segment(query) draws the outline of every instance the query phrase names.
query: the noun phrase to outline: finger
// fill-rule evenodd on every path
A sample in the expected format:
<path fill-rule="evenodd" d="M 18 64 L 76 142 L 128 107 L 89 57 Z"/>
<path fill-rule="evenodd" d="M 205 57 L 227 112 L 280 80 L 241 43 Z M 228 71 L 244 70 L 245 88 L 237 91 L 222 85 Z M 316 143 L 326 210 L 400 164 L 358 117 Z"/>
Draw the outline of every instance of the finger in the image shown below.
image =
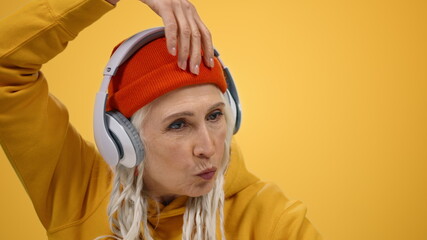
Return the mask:
<path fill-rule="evenodd" d="M 174 1 L 173 8 L 174 6 L 174 11 L 177 23 L 178 23 L 178 65 L 181 69 L 186 70 L 187 66 L 187 61 L 189 54 L 190 50 L 190 46 L 191 28 L 188 23 L 181 6 L 181 2 L 179 1 Z"/>
<path fill-rule="evenodd" d="M 204 54 L 203 59 L 206 66 L 213 68 L 214 66 L 214 59 L 213 61 L 214 55 L 214 49 L 212 41 L 212 37 L 210 32 L 203 22 L 195 9 L 194 8 L 194 12 L 197 25 L 201 35 L 201 41 Z"/>
<path fill-rule="evenodd" d="M 166 9 L 160 13 L 163 23 L 165 27 L 165 34 L 167 47 L 168 51 L 171 55 L 176 56 L 177 37 L 178 31 L 178 26 L 176 22 L 176 20 L 172 12 L 172 9 Z"/>
<path fill-rule="evenodd" d="M 198 26 L 194 18 L 194 6 L 190 3 L 186 4 L 184 4 L 184 10 L 187 17 L 187 20 L 189 24 L 191 29 L 190 48 L 191 52 L 190 57 L 190 68 L 191 72 L 195 74 L 199 74 L 199 70 L 201 59 L 201 35 L 199 31 Z"/>
<path fill-rule="evenodd" d="M 199 74 L 199 70 L 201 59 L 201 49 L 200 32 L 199 34 L 197 27 L 195 30 L 191 30 L 193 31 L 191 37 L 191 45 L 190 50 L 191 48 L 190 63 L 190 68 L 191 72 L 197 75 Z"/>

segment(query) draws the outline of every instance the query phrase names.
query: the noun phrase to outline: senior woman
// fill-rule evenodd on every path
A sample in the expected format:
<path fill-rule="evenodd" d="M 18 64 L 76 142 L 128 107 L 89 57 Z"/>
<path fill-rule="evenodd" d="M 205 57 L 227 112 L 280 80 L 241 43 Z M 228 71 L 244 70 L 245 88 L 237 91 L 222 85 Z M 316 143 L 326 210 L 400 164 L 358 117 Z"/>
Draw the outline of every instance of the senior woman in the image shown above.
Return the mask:
<path fill-rule="evenodd" d="M 144 150 L 143 159 L 130 168 L 119 164 L 110 168 L 93 145 L 82 139 L 69 122 L 66 109 L 59 101 L 48 93 L 47 82 L 40 70 L 42 64 L 56 56 L 81 30 L 95 21 L 112 8 L 117 1 L 93 0 L 36 0 L 0 23 L 0 143 L 21 180 L 50 239 L 183 239 L 320 239 L 319 235 L 305 216 L 305 209 L 299 202 L 288 200 L 276 186 L 261 181 L 246 170 L 238 146 L 231 142 L 234 124 L 228 100 L 223 94 L 227 88 L 220 64 L 213 54 L 210 36 L 192 5 L 186 1 L 170 0 L 145 1 L 164 21 L 166 28 L 166 38 L 158 38 L 138 50 L 132 57 L 122 64 L 110 83 L 106 109 L 117 112 L 130 119 L 141 139 Z M 196 34 L 187 34 L 186 28 Z M 204 53 L 202 64 L 201 49 Z"/>

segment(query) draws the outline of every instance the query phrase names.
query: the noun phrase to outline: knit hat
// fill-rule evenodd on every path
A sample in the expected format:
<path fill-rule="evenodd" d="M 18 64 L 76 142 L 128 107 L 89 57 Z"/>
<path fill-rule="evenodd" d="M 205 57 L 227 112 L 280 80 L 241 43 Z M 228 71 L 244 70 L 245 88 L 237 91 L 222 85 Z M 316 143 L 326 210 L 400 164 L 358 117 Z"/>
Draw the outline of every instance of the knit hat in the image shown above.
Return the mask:
<path fill-rule="evenodd" d="M 106 111 L 116 110 L 120 111 L 123 115 L 129 118 L 138 110 L 155 99 L 173 90 L 186 86 L 198 84 L 215 84 L 223 93 L 228 89 L 221 66 L 218 60 L 214 58 L 215 66 L 211 68 L 206 67 L 203 63 L 199 65 L 199 75 L 195 75 L 187 71 L 180 69 L 177 65 L 177 57 L 169 54 L 167 50 L 165 38 L 160 38 L 151 42 L 140 49 L 129 59 L 120 66 L 116 74 L 111 79 L 108 91 L 108 97 L 106 107 Z"/>

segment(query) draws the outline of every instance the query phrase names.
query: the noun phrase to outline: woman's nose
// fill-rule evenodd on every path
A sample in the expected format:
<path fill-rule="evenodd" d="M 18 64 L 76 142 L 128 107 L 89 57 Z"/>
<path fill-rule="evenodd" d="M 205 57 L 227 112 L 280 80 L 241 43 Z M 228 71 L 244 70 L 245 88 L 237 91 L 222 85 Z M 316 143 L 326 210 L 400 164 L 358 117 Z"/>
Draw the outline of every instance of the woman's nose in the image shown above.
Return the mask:
<path fill-rule="evenodd" d="M 203 126 L 199 128 L 197 132 L 197 136 L 195 137 L 194 154 L 196 157 L 209 159 L 215 152 L 215 144 L 213 140 L 212 132 L 208 131 L 210 130 L 204 125 Z"/>

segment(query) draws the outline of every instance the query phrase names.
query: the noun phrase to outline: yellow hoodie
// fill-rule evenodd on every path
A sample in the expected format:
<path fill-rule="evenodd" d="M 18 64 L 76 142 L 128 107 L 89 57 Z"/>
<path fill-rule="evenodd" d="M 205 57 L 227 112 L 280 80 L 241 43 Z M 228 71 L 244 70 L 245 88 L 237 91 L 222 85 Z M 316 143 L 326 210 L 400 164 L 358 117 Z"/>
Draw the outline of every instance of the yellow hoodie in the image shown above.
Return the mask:
<path fill-rule="evenodd" d="M 82 139 L 69 122 L 67 110 L 55 97 L 49 94 L 46 80 L 40 70 L 41 66 L 65 49 L 68 42 L 75 38 L 78 33 L 114 7 L 103 0 L 37 0 L 29 4 L 13 15 L 0 21 L 0 143 L 30 197 L 41 222 L 46 229 L 49 239 L 74 240 L 78 239 L 89 240 L 102 235 L 111 234 L 106 213 L 111 187 L 111 171 L 97 151 L 94 145 Z M 306 209 L 300 202 L 288 200 L 276 185 L 263 182 L 246 170 L 239 148 L 233 142 L 230 166 L 226 176 L 224 189 L 226 197 L 224 210 L 226 239 L 267 239 L 310 240 L 321 239 L 319 234 L 305 217 Z M 150 204 L 149 213 L 154 216 L 149 218 L 155 239 L 181 239 L 182 216 L 184 212 L 186 197 L 179 197 L 167 206 L 160 205 L 159 221 L 156 215 L 156 209 Z"/>

